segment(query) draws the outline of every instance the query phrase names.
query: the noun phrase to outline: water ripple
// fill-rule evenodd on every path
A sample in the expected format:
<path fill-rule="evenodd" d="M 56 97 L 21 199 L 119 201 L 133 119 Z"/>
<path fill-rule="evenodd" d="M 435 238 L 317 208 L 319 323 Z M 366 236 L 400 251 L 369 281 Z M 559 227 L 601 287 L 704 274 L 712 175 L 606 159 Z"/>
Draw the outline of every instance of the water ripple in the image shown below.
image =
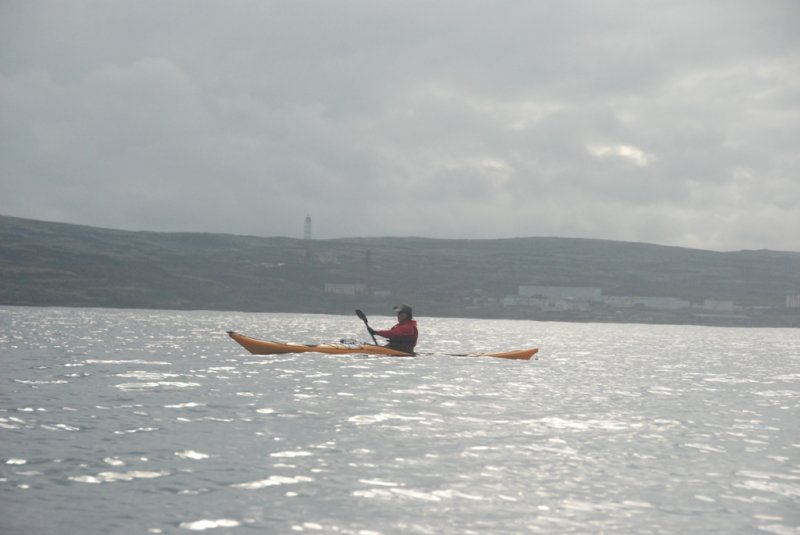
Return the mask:
<path fill-rule="evenodd" d="M 157 478 L 169 475 L 169 472 L 163 471 L 154 472 L 150 471 L 130 471 L 125 473 L 115 472 L 103 472 L 93 475 L 70 476 L 69 479 L 80 483 L 93 483 L 91 484 L 107 483 L 126 482 L 138 479 L 150 479 Z"/>
<path fill-rule="evenodd" d="M 699 327 L 574 324 L 423 318 L 421 350 L 459 352 L 540 345 L 542 359 L 523 363 L 491 359 L 427 358 L 404 359 L 305 355 L 253 356 L 232 343 L 225 331 L 233 328 L 259 336 L 321 341 L 353 336 L 364 324 L 344 316 L 194 312 L 2 308 L 10 329 L 0 337 L 0 358 L 4 370 L 0 401 L 3 460 L 0 464 L 0 499 L 14 515 L 2 515 L 0 530 L 11 533 L 171 533 L 182 531 L 290 533 L 313 532 L 352 535 L 522 533 L 796 533 L 800 522 L 800 393 L 800 330 L 712 329 Z M 370 316 L 377 326 L 393 319 Z"/>

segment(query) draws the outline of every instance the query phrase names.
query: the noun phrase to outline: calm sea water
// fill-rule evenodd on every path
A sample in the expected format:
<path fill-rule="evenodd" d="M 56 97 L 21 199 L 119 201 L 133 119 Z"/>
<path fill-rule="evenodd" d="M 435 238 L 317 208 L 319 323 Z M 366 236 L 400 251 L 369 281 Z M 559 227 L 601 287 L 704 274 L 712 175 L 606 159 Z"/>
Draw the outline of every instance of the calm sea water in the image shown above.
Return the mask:
<path fill-rule="evenodd" d="M 224 334 L 229 328 L 259 338 L 306 342 L 331 341 L 344 337 L 367 339 L 362 323 L 354 316 L 338 316 L 0 307 L 0 532 L 7 534 L 283 533 L 398 534 L 629 533 L 759 533 L 796 534 L 800 532 L 800 329 L 745 329 L 668 326 L 578 324 L 421 318 L 420 351 L 462 352 L 540 346 L 540 360 L 516 361 L 488 358 L 429 357 L 407 358 L 314 355 L 249 356 Z M 369 315 L 375 327 L 389 326 L 392 318 Z"/>

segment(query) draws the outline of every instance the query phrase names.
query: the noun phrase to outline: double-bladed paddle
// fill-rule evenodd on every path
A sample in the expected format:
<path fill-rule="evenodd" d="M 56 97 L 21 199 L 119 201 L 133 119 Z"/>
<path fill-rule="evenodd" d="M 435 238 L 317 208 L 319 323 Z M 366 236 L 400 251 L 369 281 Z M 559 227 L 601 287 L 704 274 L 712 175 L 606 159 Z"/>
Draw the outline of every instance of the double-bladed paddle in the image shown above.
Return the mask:
<path fill-rule="evenodd" d="M 363 321 L 365 325 L 368 329 L 369 331 L 368 319 L 364 312 L 360 309 L 356 309 L 355 312 L 359 318 Z M 372 333 L 370 333 L 375 344 L 376 345 L 378 345 L 377 341 Z"/>

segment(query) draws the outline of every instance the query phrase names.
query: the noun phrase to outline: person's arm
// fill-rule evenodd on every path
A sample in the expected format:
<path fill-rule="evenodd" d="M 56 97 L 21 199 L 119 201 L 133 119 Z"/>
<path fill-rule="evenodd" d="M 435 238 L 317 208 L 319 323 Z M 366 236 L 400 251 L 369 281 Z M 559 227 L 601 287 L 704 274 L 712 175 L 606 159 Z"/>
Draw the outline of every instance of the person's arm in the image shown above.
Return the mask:
<path fill-rule="evenodd" d="M 409 324 L 405 325 L 399 324 L 388 330 L 376 330 L 375 334 L 385 338 L 395 338 L 408 337 L 413 336 L 413 326 Z"/>

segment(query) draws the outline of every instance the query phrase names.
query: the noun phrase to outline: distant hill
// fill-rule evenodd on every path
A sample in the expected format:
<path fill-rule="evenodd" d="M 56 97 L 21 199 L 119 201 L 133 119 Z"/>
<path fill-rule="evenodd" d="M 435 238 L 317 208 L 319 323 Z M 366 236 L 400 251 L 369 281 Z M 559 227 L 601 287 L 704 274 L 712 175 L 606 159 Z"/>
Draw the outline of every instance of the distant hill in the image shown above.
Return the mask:
<path fill-rule="evenodd" d="M 637 243 L 585 239 L 531 238 L 481 240 L 453 240 L 410 238 L 364 238 L 312 240 L 195 233 L 131 232 L 0 216 L 0 304 L 13 305 L 235 310 L 250 311 L 350 313 L 357 306 L 376 314 L 388 313 L 391 303 L 411 302 L 421 315 L 492 317 L 521 317 L 544 319 L 606 320 L 596 314 L 548 315 L 501 306 L 502 298 L 517 294 L 519 285 L 600 287 L 604 295 L 674 297 L 700 304 L 709 299 L 734 302 L 738 306 L 761 311 L 757 319 L 745 324 L 795 325 L 798 316 L 785 308 L 787 294 L 800 294 L 800 253 L 768 251 L 719 252 Z M 696 315 L 656 319 L 656 321 L 698 322 Z M 367 293 L 346 296 L 347 291 L 359 292 L 364 288 Z"/>

